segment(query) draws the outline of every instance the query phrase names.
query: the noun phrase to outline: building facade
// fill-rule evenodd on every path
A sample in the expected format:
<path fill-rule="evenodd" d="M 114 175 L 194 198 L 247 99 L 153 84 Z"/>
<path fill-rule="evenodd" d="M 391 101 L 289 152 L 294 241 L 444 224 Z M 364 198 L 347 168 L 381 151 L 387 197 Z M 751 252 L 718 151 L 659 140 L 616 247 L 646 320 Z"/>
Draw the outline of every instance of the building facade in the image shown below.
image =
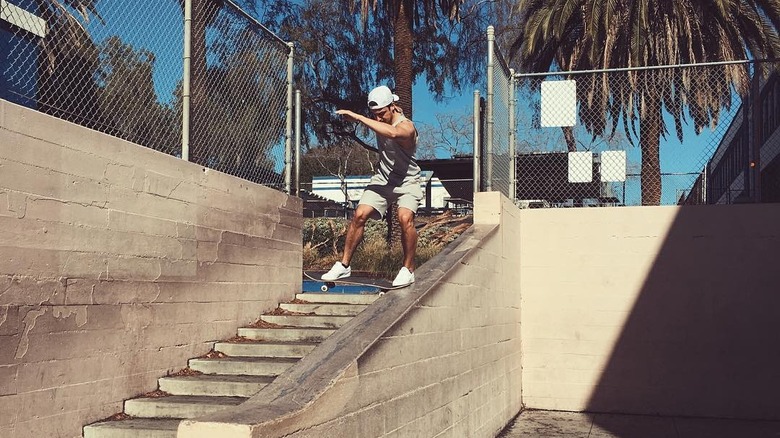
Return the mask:
<path fill-rule="evenodd" d="M 349 208 L 355 208 L 371 178 L 370 174 L 358 176 L 346 176 L 343 181 L 339 178 L 332 176 L 313 176 L 312 181 L 312 194 L 346 205 Z M 425 196 L 420 207 L 424 209 L 440 210 L 448 208 L 448 202 L 450 198 L 450 194 L 439 179 L 424 172 L 421 187 Z"/>
<path fill-rule="evenodd" d="M 717 149 L 692 187 L 689 195 L 682 201 L 687 204 L 720 204 L 780 202 L 780 128 L 780 75 L 776 70 L 767 75 L 756 74 L 753 79 L 750 94 L 743 99 L 742 104 Z"/>
<path fill-rule="evenodd" d="M 46 36 L 47 25 L 37 14 L 34 0 L 0 0 L 0 98 L 18 104 L 35 109 L 37 104 L 32 97 L 36 95 L 37 91 L 39 61 L 41 50 L 38 41 Z"/>

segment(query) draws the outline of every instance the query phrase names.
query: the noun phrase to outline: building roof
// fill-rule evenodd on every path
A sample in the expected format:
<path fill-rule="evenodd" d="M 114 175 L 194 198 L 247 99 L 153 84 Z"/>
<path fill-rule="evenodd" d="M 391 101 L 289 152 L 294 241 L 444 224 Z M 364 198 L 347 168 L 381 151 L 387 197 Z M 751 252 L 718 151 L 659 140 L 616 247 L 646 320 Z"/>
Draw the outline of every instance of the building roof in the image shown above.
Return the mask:
<path fill-rule="evenodd" d="M 445 188 L 452 198 L 460 198 L 473 202 L 473 157 L 461 157 L 463 158 L 423 160 L 418 160 L 418 163 L 422 170 L 432 171 L 435 177 L 439 178 Z"/>

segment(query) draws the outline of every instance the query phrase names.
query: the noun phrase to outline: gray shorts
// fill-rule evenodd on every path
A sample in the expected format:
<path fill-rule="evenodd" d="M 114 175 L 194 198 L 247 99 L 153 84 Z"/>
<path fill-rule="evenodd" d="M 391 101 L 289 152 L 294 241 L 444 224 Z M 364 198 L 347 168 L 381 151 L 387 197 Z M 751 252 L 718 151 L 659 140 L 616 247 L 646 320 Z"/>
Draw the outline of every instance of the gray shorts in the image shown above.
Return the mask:
<path fill-rule="evenodd" d="M 398 206 L 408 209 L 416 213 L 419 205 L 423 197 L 419 179 L 406 183 L 399 187 L 394 187 L 383 183 L 385 178 L 375 175 L 371 180 L 362 195 L 359 204 L 368 205 L 374 208 L 380 217 L 384 217 L 387 212 L 389 204 L 393 202 L 397 202 Z"/>

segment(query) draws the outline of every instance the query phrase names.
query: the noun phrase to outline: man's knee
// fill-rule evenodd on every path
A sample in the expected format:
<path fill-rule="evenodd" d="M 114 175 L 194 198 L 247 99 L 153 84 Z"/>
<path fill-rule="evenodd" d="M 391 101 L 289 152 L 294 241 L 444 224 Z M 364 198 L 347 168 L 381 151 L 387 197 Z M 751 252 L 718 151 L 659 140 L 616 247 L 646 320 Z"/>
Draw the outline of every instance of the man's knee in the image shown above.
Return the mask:
<path fill-rule="evenodd" d="M 352 219 L 352 224 L 360 227 L 364 226 L 367 221 L 371 216 L 373 210 L 367 209 L 357 209 Z"/>
<path fill-rule="evenodd" d="M 415 213 L 405 208 L 398 208 L 398 220 L 401 225 L 406 227 L 413 226 Z"/>
<path fill-rule="evenodd" d="M 367 221 L 367 217 L 355 215 L 352 219 L 351 224 L 355 227 L 364 227 Z"/>

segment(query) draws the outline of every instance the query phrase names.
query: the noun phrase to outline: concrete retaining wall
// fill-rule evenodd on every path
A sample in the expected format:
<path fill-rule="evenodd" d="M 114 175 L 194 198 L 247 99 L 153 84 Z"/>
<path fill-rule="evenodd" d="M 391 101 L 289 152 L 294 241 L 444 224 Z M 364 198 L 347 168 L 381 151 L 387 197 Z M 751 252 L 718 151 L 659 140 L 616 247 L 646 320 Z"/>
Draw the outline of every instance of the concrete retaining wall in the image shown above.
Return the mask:
<path fill-rule="evenodd" d="M 517 268 L 521 273 L 523 340 L 523 402 L 530 408 L 576 411 L 617 412 L 752 419 L 780 419 L 776 398 L 780 388 L 780 317 L 780 290 L 777 267 L 780 244 L 780 204 L 752 205 L 523 210 L 512 226 L 520 229 Z"/>
<path fill-rule="evenodd" d="M 241 406 L 180 423 L 178 436 L 183 438 L 232 437 L 236 438 L 283 437 L 494 437 L 521 408 L 521 388 L 520 301 L 518 272 L 510 265 L 506 253 L 516 247 L 519 235 L 516 229 L 497 227 L 502 207 L 508 216 L 518 211 L 497 193 L 479 194 L 475 225 L 439 254 L 416 271 L 417 281 L 412 286 L 387 293 L 327 339 L 312 352 Z"/>
<path fill-rule="evenodd" d="M 319 404 L 322 410 L 312 409 L 311 417 L 320 417 L 320 424 L 291 434 L 290 438 L 338 437 L 494 437 L 521 408 L 520 313 L 518 288 L 512 286 L 513 273 L 504 256 L 505 250 L 513 245 L 512 230 L 504 228 L 485 239 L 454 272 L 447 276 L 432 290 L 395 326 L 379 339 L 331 391 L 337 395 L 331 395 Z M 342 408 L 328 416 L 320 414 L 324 410 L 333 411 L 333 404 L 339 404 Z"/>
<path fill-rule="evenodd" d="M 0 100 L 0 437 L 59 436 L 80 436 L 83 425 L 121 411 L 123 399 L 156 389 L 156 378 L 185 367 L 187 359 L 207 352 L 211 341 L 234 336 L 238 326 L 256 320 L 259 315 L 300 290 L 301 260 L 301 202 L 280 192 L 256 185 Z"/>
<path fill-rule="evenodd" d="M 780 205 L 755 205 L 519 210 L 497 193 L 480 193 L 476 199 L 474 246 L 458 264 L 435 259 L 420 268 L 414 294 L 430 274 L 446 267 L 448 273 L 364 353 L 356 350 L 352 364 L 315 402 L 309 402 L 330 377 L 324 375 L 336 356 L 344 356 L 350 331 L 339 342 L 323 343 L 309 367 L 275 383 L 238 411 L 182 423 L 179 437 L 206 438 L 218 432 L 230 437 L 412 436 L 493 437 L 523 406 L 536 409 L 778 420 L 775 397 L 779 389 L 780 350 L 773 348 L 780 340 L 780 297 L 775 266 L 780 245 Z M 485 224 L 501 224 L 495 232 L 486 236 L 478 231 Z M 373 330 L 357 324 L 345 329 Z"/>

